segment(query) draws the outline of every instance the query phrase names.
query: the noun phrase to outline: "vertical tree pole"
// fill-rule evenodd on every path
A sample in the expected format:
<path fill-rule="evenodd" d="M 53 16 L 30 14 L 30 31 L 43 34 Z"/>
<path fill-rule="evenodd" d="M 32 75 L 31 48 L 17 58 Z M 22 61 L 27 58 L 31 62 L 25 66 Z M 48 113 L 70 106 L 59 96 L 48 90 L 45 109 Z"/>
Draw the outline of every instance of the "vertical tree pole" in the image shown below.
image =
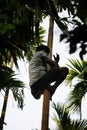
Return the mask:
<path fill-rule="evenodd" d="M 0 130 L 3 130 L 3 126 L 5 118 L 7 105 L 8 101 L 9 92 L 9 88 L 7 86 L 5 93 L 3 105 L 1 114 L 0 123 Z M 13 67 L 13 61 L 14 63 L 13 58 L 12 56 L 11 58 L 10 65 L 10 69 L 14 68 Z"/>
<path fill-rule="evenodd" d="M 50 98 L 50 94 L 49 90 L 44 90 L 43 103 L 42 117 L 42 125 L 41 123 L 42 127 L 41 125 L 41 130 L 48 130 L 49 120 L 49 110 Z M 53 38 L 53 34 L 54 24 L 54 20 L 50 17 L 49 23 L 49 27 L 48 40 L 48 46 L 50 49 L 50 53 L 49 57 L 52 58 L 52 52 Z"/>

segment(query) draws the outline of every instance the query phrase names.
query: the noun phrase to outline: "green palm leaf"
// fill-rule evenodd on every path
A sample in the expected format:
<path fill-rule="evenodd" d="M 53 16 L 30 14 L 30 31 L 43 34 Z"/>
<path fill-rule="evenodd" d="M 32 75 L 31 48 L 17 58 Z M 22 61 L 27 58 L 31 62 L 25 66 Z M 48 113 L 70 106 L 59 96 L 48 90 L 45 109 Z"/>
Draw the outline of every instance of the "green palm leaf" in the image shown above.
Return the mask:
<path fill-rule="evenodd" d="M 72 68 L 70 71 L 69 69 L 69 74 L 67 76 L 65 81 L 66 85 L 70 85 L 71 86 L 73 79 L 77 77 L 78 75 L 78 73 L 75 69 L 75 72 Z"/>
<path fill-rule="evenodd" d="M 86 130 L 87 128 L 87 120 L 73 120 L 70 118 L 69 111 L 66 109 L 65 109 L 63 104 L 57 103 L 58 104 L 53 103 L 53 107 L 55 111 L 55 114 L 53 115 L 53 119 L 56 125 L 56 130 Z"/>
<path fill-rule="evenodd" d="M 16 101 L 19 108 L 23 109 L 24 103 L 24 88 L 19 88 L 15 87 L 17 88 L 13 87 L 15 88 L 11 88 L 13 96 L 15 100 Z"/>
<path fill-rule="evenodd" d="M 16 76 L 14 72 L 15 71 L 13 71 L 9 68 L 5 66 L 0 66 L 0 90 L 2 90 L 6 91 L 6 88 L 11 89 L 13 94 L 14 98 L 18 105 L 18 107 L 23 108 L 24 102 L 24 90 L 25 84 L 21 81 L 14 77 Z"/>
<path fill-rule="evenodd" d="M 69 95 L 68 100 L 68 107 L 70 107 L 70 110 L 77 111 L 75 110 L 80 110 L 81 102 L 87 91 L 87 81 L 83 80 L 79 81 L 74 87 L 74 88 Z"/>
<path fill-rule="evenodd" d="M 85 95 L 87 91 L 87 61 L 80 61 L 73 59 L 71 59 L 70 61 L 69 59 L 70 65 L 68 63 L 68 66 L 70 69 L 69 73 L 66 79 L 66 83 L 72 87 L 73 89 L 72 88 L 70 95 L 69 93 L 67 104 L 70 109 L 70 110 L 75 111 L 77 110 L 81 112 L 81 104 L 82 100 Z"/>
<path fill-rule="evenodd" d="M 66 82 L 67 85 L 71 85 L 73 81 L 73 79 L 78 78 L 80 78 L 81 74 L 82 76 L 83 71 L 87 66 L 87 61 L 80 61 L 76 59 L 77 60 L 73 59 L 69 59 L 69 63 L 71 63 L 66 65 L 71 69 L 69 69 L 69 73 L 67 77 L 65 82 Z"/>
<path fill-rule="evenodd" d="M 79 73 L 83 70 L 83 64 L 77 59 L 69 59 L 69 61 L 71 65 L 67 64 L 67 66 L 71 67 L 69 68 L 76 72 Z"/>
<path fill-rule="evenodd" d="M 7 67 L 3 66 L 1 66 L 0 69 L 0 89 L 4 89 L 6 87 L 10 88 L 14 87 L 18 87 L 16 88 L 20 87 L 21 87 L 21 88 L 25 86 L 24 83 L 16 78 L 14 77 L 16 76 L 14 72 L 14 71 Z M 3 81 L 3 79 L 4 79 L 4 80 Z"/>
<path fill-rule="evenodd" d="M 53 115 L 53 119 L 56 125 L 56 130 L 66 130 L 67 125 L 70 121 L 69 111 L 65 110 L 64 105 L 59 103 L 55 104 L 56 103 L 53 103 L 53 107 L 55 111 L 55 114 Z"/>

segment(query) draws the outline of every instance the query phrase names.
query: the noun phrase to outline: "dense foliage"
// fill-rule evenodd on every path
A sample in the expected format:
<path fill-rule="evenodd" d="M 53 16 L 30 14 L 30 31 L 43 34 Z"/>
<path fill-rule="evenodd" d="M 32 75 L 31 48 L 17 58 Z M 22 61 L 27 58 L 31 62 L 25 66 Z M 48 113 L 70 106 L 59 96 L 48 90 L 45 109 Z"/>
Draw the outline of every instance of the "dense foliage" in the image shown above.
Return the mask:
<path fill-rule="evenodd" d="M 42 22 L 43 18 L 43 17 L 50 16 L 53 18 L 58 26 L 62 31 L 61 37 L 60 40 L 63 40 L 64 38 L 68 39 L 65 41 L 69 42 L 69 46 L 70 50 L 69 53 L 71 54 L 77 51 L 78 48 L 80 48 L 80 52 L 79 54 L 81 59 L 83 60 L 83 54 L 84 56 L 87 52 L 87 40 L 86 36 L 87 30 L 87 0 L 82 0 L 84 1 L 78 0 L 33 0 L 0 0 L 0 90 L 6 88 L 6 87 L 11 88 L 12 91 L 15 98 L 15 100 L 19 101 L 19 106 L 23 108 L 23 89 L 21 90 L 17 88 L 19 87 L 23 87 L 24 85 L 23 83 L 14 78 L 14 72 L 9 68 L 7 66 L 10 62 L 12 57 L 13 59 L 15 64 L 18 69 L 18 59 L 24 59 L 25 55 L 29 60 L 31 58 L 32 54 L 32 50 L 31 48 L 43 42 L 43 38 L 42 36 L 43 30 L 40 26 L 40 22 Z M 62 12 L 66 12 L 64 14 L 66 15 L 62 16 L 61 15 Z M 77 89 L 79 84 L 76 85 Z M 84 88 L 86 87 L 85 85 Z"/>
<path fill-rule="evenodd" d="M 87 1 L 85 0 L 81 1 L 79 0 L 75 1 L 77 0 L 68 0 L 71 4 L 71 6 L 67 7 L 68 9 L 71 13 L 67 19 L 68 27 L 69 27 L 67 31 L 62 34 L 60 40 L 63 40 L 65 38 L 67 39 L 66 42 L 69 42 L 69 49 L 70 49 L 69 53 L 71 54 L 77 51 L 78 47 L 80 51 L 79 55 L 82 61 L 84 58 L 83 56 L 87 53 L 86 48 L 87 50 L 87 36 L 86 38 L 87 32 Z M 68 20 L 69 19 L 69 22 Z"/>

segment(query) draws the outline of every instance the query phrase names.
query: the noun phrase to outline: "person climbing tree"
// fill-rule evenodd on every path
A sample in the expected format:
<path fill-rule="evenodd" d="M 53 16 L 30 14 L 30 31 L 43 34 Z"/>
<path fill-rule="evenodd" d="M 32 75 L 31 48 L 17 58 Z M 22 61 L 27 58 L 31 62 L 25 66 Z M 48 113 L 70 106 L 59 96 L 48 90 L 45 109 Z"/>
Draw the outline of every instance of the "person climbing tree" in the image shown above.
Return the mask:
<path fill-rule="evenodd" d="M 29 64 L 29 78 L 30 80 L 29 85 L 31 89 L 31 92 L 33 96 L 35 99 L 39 99 L 43 93 L 44 89 L 48 89 L 50 92 L 50 100 L 52 100 L 52 97 L 54 93 L 57 88 L 63 81 L 66 77 L 68 73 L 68 71 L 69 71 L 67 67 L 59 67 L 58 63 L 59 61 L 59 57 L 58 53 L 57 56 L 54 56 L 55 61 L 52 60 L 48 58 L 48 53 L 49 55 L 50 51 L 49 47 L 44 45 L 41 45 L 36 48 L 36 52 L 33 56 Z M 50 68 L 48 71 L 47 63 L 50 67 Z M 51 83 L 53 83 L 54 81 L 54 85 L 51 85 Z"/>

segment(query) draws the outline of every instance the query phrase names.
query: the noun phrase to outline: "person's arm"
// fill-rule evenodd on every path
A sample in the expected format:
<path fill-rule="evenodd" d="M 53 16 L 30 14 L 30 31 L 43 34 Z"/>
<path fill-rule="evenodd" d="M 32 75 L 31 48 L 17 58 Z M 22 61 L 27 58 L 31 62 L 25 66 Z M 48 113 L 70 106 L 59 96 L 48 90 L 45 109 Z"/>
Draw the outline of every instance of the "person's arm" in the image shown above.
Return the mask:
<path fill-rule="evenodd" d="M 43 56 L 42 59 L 45 63 L 49 64 L 51 67 L 56 66 L 58 66 L 58 64 L 54 61 L 50 59 L 47 57 Z"/>
<path fill-rule="evenodd" d="M 53 56 L 56 63 L 58 63 L 60 59 L 60 57 L 56 52 L 56 57 L 54 54 Z"/>

